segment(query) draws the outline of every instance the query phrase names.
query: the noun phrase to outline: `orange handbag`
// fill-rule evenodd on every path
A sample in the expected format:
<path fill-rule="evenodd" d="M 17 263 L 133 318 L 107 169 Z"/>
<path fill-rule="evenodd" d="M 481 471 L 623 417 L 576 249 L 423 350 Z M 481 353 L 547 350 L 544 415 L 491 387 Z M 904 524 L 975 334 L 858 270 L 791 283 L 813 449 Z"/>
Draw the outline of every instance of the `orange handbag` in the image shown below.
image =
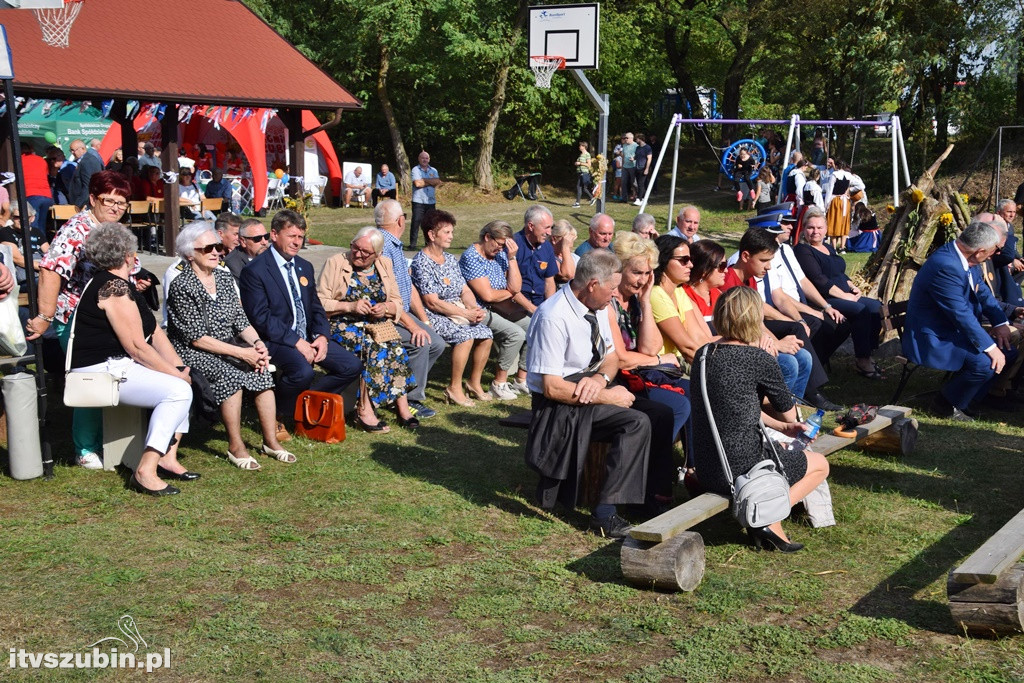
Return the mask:
<path fill-rule="evenodd" d="M 338 443 L 344 441 L 346 437 L 342 396 L 336 394 L 309 390 L 301 393 L 296 402 L 294 416 L 296 434 L 315 440 L 327 443 Z"/>

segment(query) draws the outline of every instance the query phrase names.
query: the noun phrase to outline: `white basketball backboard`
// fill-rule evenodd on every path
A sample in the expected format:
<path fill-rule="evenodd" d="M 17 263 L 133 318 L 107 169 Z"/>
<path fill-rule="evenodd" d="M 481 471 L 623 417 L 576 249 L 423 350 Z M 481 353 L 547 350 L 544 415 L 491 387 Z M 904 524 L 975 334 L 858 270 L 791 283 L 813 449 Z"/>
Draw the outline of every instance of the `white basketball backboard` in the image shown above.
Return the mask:
<path fill-rule="evenodd" d="M 565 58 L 565 68 L 578 69 L 597 69 L 599 60 L 599 4 L 577 4 L 534 6 L 529 8 L 528 36 L 528 56 L 559 56 Z"/>
<path fill-rule="evenodd" d="M 0 0 L 0 9 L 40 9 L 59 8 L 63 6 L 65 0 Z"/>

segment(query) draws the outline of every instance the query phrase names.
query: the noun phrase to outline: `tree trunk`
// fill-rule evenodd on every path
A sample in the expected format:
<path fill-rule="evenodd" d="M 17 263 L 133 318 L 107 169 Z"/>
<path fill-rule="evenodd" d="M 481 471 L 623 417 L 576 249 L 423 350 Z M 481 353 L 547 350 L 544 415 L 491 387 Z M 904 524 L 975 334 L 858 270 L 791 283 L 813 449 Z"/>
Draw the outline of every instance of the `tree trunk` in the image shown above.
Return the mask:
<path fill-rule="evenodd" d="M 496 127 L 505 102 L 506 86 L 510 65 L 507 60 L 499 67 L 495 77 L 494 93 L 484 126 L 480 134 L 478 155 L 474 167 L 474 184 L 476 188 L 485 192 L 492 192 L 494 188 L 494 182 L 491 165 Z"/>
<path fill-rule="evenodd" d="M 676 25 L 666 22 L 664 26 L 664 43 L 669 64 L 675 78 L 678 89 L 682 90 L 683 95 L 690 108 L 690 118 L 705 118 L 703 108 L 692 73 L 686 65 L 686 61 L 690 47 L 690 31 L 688 27 L 684 32 L 681 41 L 677 42 L 677 33 L 678 29 Z"/>
<path fill-rule="evenodd" d="M 727 72 L 724 84 L 722 103 L 722 114 L 725 119 L 739 119 L 739 107 L 742 87 L 745 81 L 746 71 L 752 60 L 756 46 L 753 38 L 747 38 L 744 42 L 738 45 L 732 62 Z M 722 132 L 723 137 L 735 142 L 737 129 L 735 125 L 723 125 Z"/>
<path fill-rule="evenodd" d="M 1018 32 L 1018 49 L 1016 69 L 1016 124 L 1024 123 L 1024 29 L 1024 21 L 1019 25 Z"/>
<path fill-rule="evenodd" d="M 403 195 L 411 192 L 410 162 L 404 146 L 400 128 L 394 113 L 394 109 L 388 94 L 387 79 L 390 66 L 389 48 L 381 42 L 380 49 L 380 60 L 376 90 L 388 127 L 392 143 L 397 168 L 395 173 L 399 189 Z"/>

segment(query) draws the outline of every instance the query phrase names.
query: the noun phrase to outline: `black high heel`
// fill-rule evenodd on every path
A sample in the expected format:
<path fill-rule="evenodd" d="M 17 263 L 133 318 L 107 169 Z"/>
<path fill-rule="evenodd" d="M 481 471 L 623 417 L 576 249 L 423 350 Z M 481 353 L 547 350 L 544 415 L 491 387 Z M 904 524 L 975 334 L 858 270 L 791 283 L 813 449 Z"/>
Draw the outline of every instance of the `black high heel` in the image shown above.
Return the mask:
<path fill-rule="evenodd" d="M 804 548 L 804 544 L 785 541 L 767 527 L 760 528 L 747 528 L 748 535 L 750 536 L 754 548 L 759 551 L 763 549 L 770 551 L 778 550 L 784 553 L 794 553 Z"/>

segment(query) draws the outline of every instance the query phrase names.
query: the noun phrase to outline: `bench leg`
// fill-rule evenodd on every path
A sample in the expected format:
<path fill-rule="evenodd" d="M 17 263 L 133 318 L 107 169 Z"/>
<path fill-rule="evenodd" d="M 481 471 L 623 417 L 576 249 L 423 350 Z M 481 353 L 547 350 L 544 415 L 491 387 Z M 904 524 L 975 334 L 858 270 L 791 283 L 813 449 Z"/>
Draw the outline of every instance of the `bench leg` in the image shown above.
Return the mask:
<path fill-rule="evenodd" d="M 103 430 L 104 446 L 103 461 L 105 470 L 113 471 L 120 463 L 133 470 L 137 467 L 144 449 L 147 430 L 147 422 L 145 412 L 141 408 L 134 406 L 120 405 L 103 409 Z"/>
<path fill-rule="evenodd" d="M 969 635 L 988 637 L 1024 633 L 1024 563 L 1017 563 L 1002 573 L 995 584 L 965 584 L 953 582 L 951 575 L 947 582 L 947 592 L 951 614 L 958 627 Z"/>
<path fill-rule="evenodd" d="M 639 587 L 673 591 L 693 591 L 699 584 L 705 571 L 705 546 L 699 533 L 686 531 L 660 543 L 651 543 L 627 537 L 623 542 L 620 557 L 621 568 L 624 576 L 630 583 Z"/>
<path fill-rule="evenodd" d="M 919 428 L 918 421 L 914 418 L 900 418 L 893 421 L 891 425 L 880 431 L 868 436 L 857 442 L 858 446 L 865 450 L 889 453 L 898 453 L 904 456 L 908 455 L 915 449 Z"/>
<path fill-rule="evenodd" d="M 899 398 L 902 394 L 912 374 L 919 366 L 907 361 L 904 365 L 900 380 L 896 392 L 888 404 L 896 405 Z"/>

